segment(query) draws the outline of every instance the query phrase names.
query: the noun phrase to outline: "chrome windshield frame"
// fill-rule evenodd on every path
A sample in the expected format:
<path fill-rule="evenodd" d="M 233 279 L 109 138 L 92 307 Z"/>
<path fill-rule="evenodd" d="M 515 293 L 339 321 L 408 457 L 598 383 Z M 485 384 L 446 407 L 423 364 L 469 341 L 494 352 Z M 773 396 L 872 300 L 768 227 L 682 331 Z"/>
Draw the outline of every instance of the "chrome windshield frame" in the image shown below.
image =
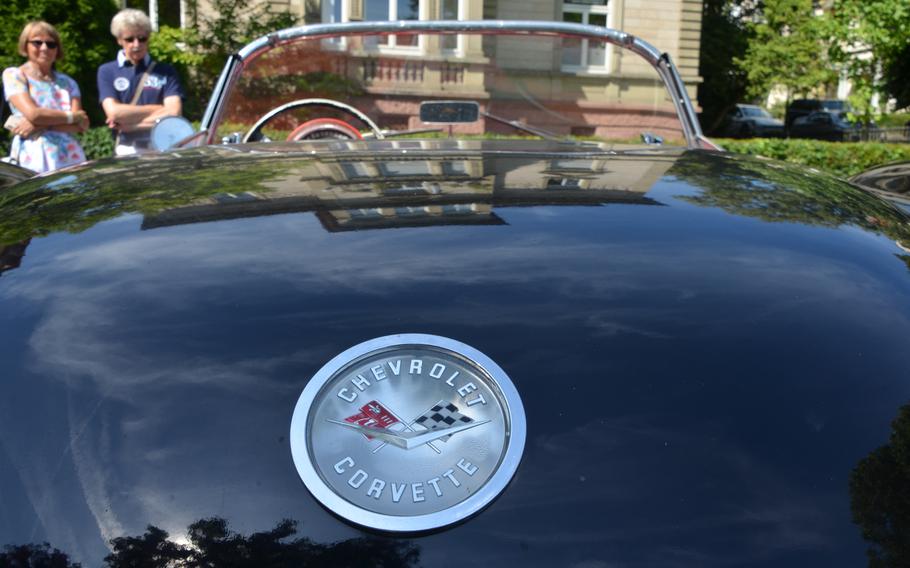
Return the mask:
<path fill-rule="evenodd" d="M 406 33 L 482 34 L 535 35 L 557 35 L 599 40 L 618 46 L 638 54 L 654 68 L 666 87 L 674 103 L 687 144 L 691 148 L 716 148 L 702 133 L 695 108 L 686 90 L 685 84 L 667 52 L 663 53 L 649 43 L 633 35 L 613 29 L 589 25 L 558 22 L 485 20 L 477 21 L 436 21 L 416 20 L 408 21 L 357 22 L 306 25 L 274 32 L 251 42 L 229 58 L 219 78 L 202 119 L 201 128 L 209 132 L 208 143 L 213 143 L 216 134 L 213 126 L 220 121 L 229 99 L 228 95 L 244 68 L 261 55 L 274 48 L 304 39 L 328 38 L 340 35 L 364 35 Z"/>

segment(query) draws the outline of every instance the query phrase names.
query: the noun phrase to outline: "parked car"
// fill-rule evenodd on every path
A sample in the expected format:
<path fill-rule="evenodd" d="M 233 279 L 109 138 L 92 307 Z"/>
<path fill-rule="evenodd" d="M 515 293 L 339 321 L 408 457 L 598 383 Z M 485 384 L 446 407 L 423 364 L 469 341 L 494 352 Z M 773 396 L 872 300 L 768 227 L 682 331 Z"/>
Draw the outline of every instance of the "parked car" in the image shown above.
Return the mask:
<path fill-rule="evenodd" d="M 774 118 L 764 109 L 756 105 L 736 104 L 734 108 L 728 113 L 722 123 L 720 136 L 745 138 L 758 137 L 784 137 L 784 125 L 782 121 Z"/>
<path fill-rule="evenodd" d="M 851 109 L 848 101 L 835 99 L 795 99 L 789 103 L 785 112 L 785 131 L 789 134 L 790 130 L 796 119 L 807 116 L 812 113 L 818 111 L 826 111 L 843 113 L 850 112 Z"/>
<path fill-rule="evenodd" d="M 795 120 L 790 128 L 790 136 L 796 138 L 810 138 L 831 141 L 859 141 L 862 136 L 862 130 L 859 124 L 850 122 L 845 113 L 826 111 L 817 111 Z"/>
<path fill-rule="evenodd" d="M 907 215 L 857 185 L 803 167 L 722 152 L 702 135 L 684 84 L 670 57 L 639 38 L 616 30 L 558 22 L 429 22 L 416 20 L 313 25 L 270 33 L 229 57 L 197 133 L 183 137 L 173 150 L 104 160 L 35 177 L 0 188 L 0 245 L 6 251 L 0 283 L 0 565 L 215 567 L 228 566 L 816 566 L 907 565 L 904 555 L 910 386 L 910 271 L 902 244 L 910 234 Z M 578 72 L 582 63 L 610 73 Z"/>

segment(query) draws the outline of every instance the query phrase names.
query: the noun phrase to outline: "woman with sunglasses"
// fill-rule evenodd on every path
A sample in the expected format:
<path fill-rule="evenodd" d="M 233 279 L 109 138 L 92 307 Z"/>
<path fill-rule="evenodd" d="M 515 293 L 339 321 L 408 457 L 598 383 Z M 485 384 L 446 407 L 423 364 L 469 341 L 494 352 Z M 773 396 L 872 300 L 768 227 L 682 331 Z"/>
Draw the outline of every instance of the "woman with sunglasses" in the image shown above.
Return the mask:
<path fill-rule="evenodd" d="M 55 70 L 55 63 L 63 59 L 63 49 L 58 32 L 51 24 L 43 21 L 36 21 L 26 24 L 20 35 L 18 45 L 19 53 L 28 59 L 21 67 L 11 67 L 4 70 L 2 78 L 5 95 L 13 113 L 5 126 L 16 135 L 11 146 L 11 157 L 22 166 L 37 172 L 46 172 L 86 161 L 84 152 L 72 134 L 85 131 L 90 121 L 81 106 L 81 94 L 78 86 L 72 78 Z"/>
<path fill-rule="evenodd" d="M 111 23 L 111 32 L 121 47 L 116 60 L 106 63 L 99 67 L 97 76 L 99 96 L 107 118 L 107 123 L 115 132 L 117 140 L 114 151 L 118 156 L 144 152 L 149 149 L 149 131 L 161 117 L 181 115 L 183 93 L 176 71 L 172 66 L 158 62 L 153 62 L 148 52 L 148 45 L 151 34 L 151 23 L 144 11 L 133 9 L 123 9 L 115 15 Z"/>

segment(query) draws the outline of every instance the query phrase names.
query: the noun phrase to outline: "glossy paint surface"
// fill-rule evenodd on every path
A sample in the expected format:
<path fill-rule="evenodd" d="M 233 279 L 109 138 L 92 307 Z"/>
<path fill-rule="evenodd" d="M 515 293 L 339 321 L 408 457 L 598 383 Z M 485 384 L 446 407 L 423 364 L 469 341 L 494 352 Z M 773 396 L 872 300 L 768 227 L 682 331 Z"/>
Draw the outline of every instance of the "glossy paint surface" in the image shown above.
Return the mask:
<path fill-rule="evenodd" d="M 861 512 L 890 510 L 867 496 L 889 491 L 881 450 L 910 395 L 910 284 L 907 218 L 890 205 L 843 182 L 768 162 L 684 150 L 609 156 L 536 145 L 517 153 L 496 143 L 466 147 L 354 150 L 317 160 L 305 149 L 290 156 L 237 149 L 205 149 L 97 165 L 27 182 L 0 194 L 0 242 L 26 244 L 20 263 L 0 275 L 0 546 L 47 542 L 87 567 L 126 558 L 126 543 L 150 545 L 166 531 L 177 555 L 192 541 L 214 556 L 219 533 L 226 547 L 255 540 L 274 553 L 272 565 L 307 559 L 317 565 L 381 557 L 402 566 L 518 565 L 535 566 L 861 566 L 867 563 Z M 292 460 L 287 434 L 295 403 L 311 375 L 337 354 L 363 340 L 398 333 L 427 333 L 453 338 L 482 350 L 509 374 L 523 399 L 529 427 L 524 457 L 510 486 L 484 512 L 452 529 L 400 539 L 364 533 L 322 509 L 303 487 Z"/>

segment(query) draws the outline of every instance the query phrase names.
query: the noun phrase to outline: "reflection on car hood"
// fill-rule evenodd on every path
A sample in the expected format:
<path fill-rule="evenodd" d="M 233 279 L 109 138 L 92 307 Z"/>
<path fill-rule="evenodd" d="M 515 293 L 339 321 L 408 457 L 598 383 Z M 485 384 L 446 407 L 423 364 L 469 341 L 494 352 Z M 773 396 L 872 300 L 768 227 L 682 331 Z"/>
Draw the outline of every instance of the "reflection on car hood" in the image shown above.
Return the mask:
<path fill-rule="evenodd" d="M 846 182 L 765 160 L 688 150 L 633 151 L 531 142 L 402 142 L 360 143 L 328 153 L 314 145 L 218 147 L 107 161 L 28 181 L 0 193 L 0 239 L 7 268 L 0 275 L 0 496 L 0 546 L 48 543 L 87 567 L 140 557 L 147 551 L 170 555 L 176 566 L 192 553 L 215 566 L 221 553 L 257 564 L 456 566 L 478 559 L 505 565 L 857 566 L 865 563 L 867 547 L 888 548 L 862 539 L 862 531 L 901 511 L 897 495 L 907 482 L 888 456 L 907 449 L 889 433 L 910 424 L 907 337 L 910 333 L 910 230 L 901 211 Z M 332 357 L 363 340 L 398 333 L 427 333 L 450 337 L 481 349 L 507 371 L 523 399 L 529 436 L 522 464 L 509 487 L 487 510 L 451 529 L 399 539 L 365 533 L 332 516 L 307 493 L 294 468 L 286 438 L 295 402 L 311 375 Z"/>

